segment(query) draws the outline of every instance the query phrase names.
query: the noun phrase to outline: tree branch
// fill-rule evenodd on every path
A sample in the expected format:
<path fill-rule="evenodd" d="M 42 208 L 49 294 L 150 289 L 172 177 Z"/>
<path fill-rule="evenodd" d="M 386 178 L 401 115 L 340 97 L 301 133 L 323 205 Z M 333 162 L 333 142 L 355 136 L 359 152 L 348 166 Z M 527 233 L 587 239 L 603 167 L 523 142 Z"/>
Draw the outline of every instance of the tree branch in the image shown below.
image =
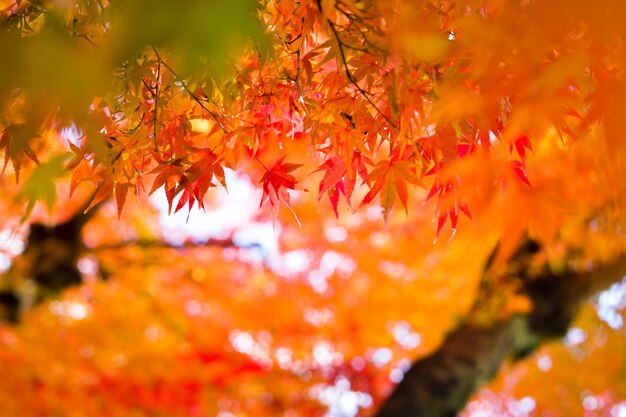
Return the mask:
<path fill-rule="evenodd" d="M 68 288 L 82 283 L 82 277 L 76 265 L 83 252 L 82 229 L 96 211 L 96 207 L 103 203 L 100 202 L 85 213 L 85 206 L 77 210 L 73 216 L 63 223 L 51 226 L 38 223 L 31 224 L 24 251 L 19 257 L 21 261 L 15 260 L 7 275 L 16 277 L 18 282 L 28 280 L 36 285 L 35 299 L 24 299 L 21 288 L 8 287 L 0 291 L 0 321 L 4 320 L 11 323 L 16 323 L 19 319 L 19 313 L 37 303 L 54 296 Z M 95 193 L 84 203 L 88 208 Z"/>
<path fill-rule="evenodd" d="M 601 266 L 589 273 L 571 273 L 555 276 L 548 272 L 538 277 L 527 278 L 524 283 L 523 292 L 532 300 L 533 308 L 528 314 L 517 314 L 507 319 L 499 321 L 488 327 L 477 325 L 468 320 L 447 336 L 440 348 L 431 355 L 414 363 L 402 380 L 376 413 L 374 417 L 452 417 L 462 410 L 470 396 L 483 384 L 492 379 L 507 358 L 519 359 L 525 357 L 547 340 L 564 335 L 582 303 L 592 295 L 622 278 L 626 272 L 626 254 L 611 264 Z"/>
<path fill-rule="evenodd" d="M 181 250 L 191 248 L 209 247 L 228 248 L 237 248 L 246 249 L 254 246 L 239 246 L 230 238 L 225 239 L 209 239 L 205 241 L 198 242 L 190 241 L 186 241 L 179 244 L 170 243 L 165 241 L 144 239 L 129 241 L 124 241 L 96 246 L 92 248 L 88 248 L 88 252 L 100 252 L 110 250 L 118 250 L 133 246 L 137 246 L 143 249 L 155 248 L 159 249 L 177 249 Z"/>

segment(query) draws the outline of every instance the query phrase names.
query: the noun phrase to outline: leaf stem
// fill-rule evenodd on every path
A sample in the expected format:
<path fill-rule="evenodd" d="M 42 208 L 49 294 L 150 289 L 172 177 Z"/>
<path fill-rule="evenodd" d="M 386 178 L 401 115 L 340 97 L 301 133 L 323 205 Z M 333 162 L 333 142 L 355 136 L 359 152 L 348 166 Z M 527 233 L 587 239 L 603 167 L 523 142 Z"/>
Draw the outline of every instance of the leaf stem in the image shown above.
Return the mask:
<path fill-rule="evenodd" d="M 258 157 L 259 156 L 255 155 L 254 158 L 265 170 L 265 171 L 269 171 L 269 170 L 262 162 Z"/>

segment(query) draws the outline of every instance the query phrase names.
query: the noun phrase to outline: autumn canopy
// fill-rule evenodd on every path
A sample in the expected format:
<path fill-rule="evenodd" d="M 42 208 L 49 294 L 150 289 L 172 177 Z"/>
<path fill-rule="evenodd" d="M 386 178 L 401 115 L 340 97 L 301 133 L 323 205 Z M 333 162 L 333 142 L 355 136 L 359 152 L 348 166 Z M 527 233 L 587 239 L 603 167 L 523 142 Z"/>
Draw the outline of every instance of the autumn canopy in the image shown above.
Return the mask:
<path fill-rule="evenodd" d="M 626 341 L 623 320 L 626 304 L 626 67 L 626 4 L 621 0 L 186 0 L 0 0 L 0 271 L 0 413 L 9 416 L 379 416 L 626 416 Z"/>

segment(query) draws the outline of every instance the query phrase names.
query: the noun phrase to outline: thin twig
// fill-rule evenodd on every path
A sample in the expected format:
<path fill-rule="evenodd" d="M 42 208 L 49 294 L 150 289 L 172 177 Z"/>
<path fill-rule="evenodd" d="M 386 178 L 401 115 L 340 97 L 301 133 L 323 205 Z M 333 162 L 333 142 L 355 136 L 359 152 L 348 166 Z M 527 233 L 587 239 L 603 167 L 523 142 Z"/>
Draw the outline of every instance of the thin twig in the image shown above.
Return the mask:
<path fill-rule="evenodd" d="M 154 98 L 155 98 L 154 117 L 153 137 L 155 150 L 158 152 L 158 144 L 157 140 L 158 136 L 158 126 L 157 122 L 158 118 L 158 109 L 159 87 L 159 81 L 161 73 L 161 60 L 159 55 L 157 53 L 157 68 L 155 89 L 155 93 Z"/>
<path fill-rule="evenodd" d="M 218 125 L 224 133 L 228 133 L 227 129 L 224 126 L 219 119 L 218 114 L 214 112 L 207 108 L 200 98 L 193 93 L 189 88 L 186 83 L 173 69 L 173 68 L 160 58 L 160 56 L 155 47 L 153 49 L 156 55 L 163 66 L 170 71 L 170 73 L 174 76 L 184 89 L 196 103 L 210 115 Z"/>
<path fill-rule="evenodd" d="M 354 27 L 359 33 L 362 37 L 364 42 L 373 48 L 388 55 L 389 51 L 377 45 L 369 39 L 363 30 L 358 26 L 361 25 L 368 29 L 369 31 L 373 31 L 375 28 L 363 22 L 363 20 L 347 12 L 340 7 L 339 6 L 339 1 L 334 7 L 347 18 L 349 22 L 349 27 L 355 26 Z M 350 46 L 344 43 L 345 47 L 350 47 Z M 350 49 L 354 49 L 353 47 Z"/>
<path fill-rule="evenodd" d="M 337 41 L 341 58 L 347 78 L 355 87 L 384 119 L 395 129 L 397 129 L 396 125 L 389 117 L 385 115 L 371 99 L 368 92 L 361 87 L 359 85 L 356 79 L 350 70 L 347 63 L 346 55 L 344 49 L 344 44 L 342 40 L 341 40 L 334 24 L 330 19 L 326 19 L 329 25 L 336 41 Z"/>
<path fill-rule="evenodd" d="M 128 135 L 131 135 L 135 133 L 139 128 L 142 124 L 144 120 L 145 116 L 145 112 L 142 112 L 141 117 L 137 125 L 130 129 L 123 131 L 122 132 Z"/>

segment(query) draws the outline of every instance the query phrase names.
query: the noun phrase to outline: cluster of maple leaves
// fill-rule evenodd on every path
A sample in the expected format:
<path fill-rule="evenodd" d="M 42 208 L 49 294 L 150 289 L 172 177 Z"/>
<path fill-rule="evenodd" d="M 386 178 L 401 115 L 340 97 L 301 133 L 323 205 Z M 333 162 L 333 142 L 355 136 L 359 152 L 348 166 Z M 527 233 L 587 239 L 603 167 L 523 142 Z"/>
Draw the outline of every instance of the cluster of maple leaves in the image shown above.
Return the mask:
<path fill-rule="evenodd" d="M 221 183 L 225 187 L 224 167 L 246 172 L 259 182 L 274 216 L 280 204 L 290 206 L 289 191 L 307 188 L 299 183 L 311 173 L 324 173 L 316 188 L 320 196 L 327 195 L 336 216 L 341 194 L 349 206 L 356 190 L 362 206 L 379 199 L 386 222 L 397 199 L 406 210 L 409 191 L 416 186 L 427 189 L 425 200 L 436 199 L 434 218 L 438 235 L 448 220 L 454 232 L 460 213 L 472 218 L 460 175 L 452 173 L 455 162 L 477 153 L 488 153 L 509 162 L 494 180 L 494 189 L 511 181 L 530 187 L 525 157 L 549 127 L 555 128 L 564 143 L 580 136 L 600 120 L 609 105 L 602 92 L 615 81 L 614 59 L 610 47 L 615 37 L 598 38 L 602 28 L 594 18 L 579 27 L 576 19 L 589 9 L 568 12 L 559 5 L 546 9 L 533 2 L 516 4 L 448 1 L 393 5 L 374 1 L 280 1 L 265 2 L 255 10 L 264 35 L 233 53 L 228 70 L 217 78 L 203 73 L 178 73 L 176 50 L 152 46 L 115 68 L 116 86 L 91 102 L 87 116 L 75 121 L 82 136 L 70 141 L 72 190 L 81 182 L 92 182 L 96 188 L 91 207 L 114 194 L 120 212 L 131 189 L 138 196 L 163 188 L 173 212 L 203 203 L 209 189 Z M 25 157 L 39 164 L 35 140 L 21 130 L 40 120 L 41 128 L 61 128 L 66 122 L 54 117 L 29 119 L 33 98 L 16 89 L 8 102 L 12 109 L 3 126 L 0 146 L 18 177 Z M 78 3 L 63 12 L 76 38 L 105 44 L 108 30 L 104 19 L 112 5 L 105 1 L 97 7 Z M 23 37 L 37 36 L 52 9 L 16 2 L 3 9 L 11 31 Z M 524 19 L 542 20 L 561 13 L 567 19 L 549 28 L 528 28 Z M 498 33 L 504 23 L 510 24 L 505 37 L 484 36 L 479 33 Z M 601 15 L 618 7 L 612 3 L 599 7 Z M 531 43 L 532 39 L 546 39 L 544 43 Z"/>
<path fill-rule="evenodd" d="M 320 198 L 326 194 L 336 215 L 341 194 L 349 206 L 356 190 L 362 206 L 379 198 L 386 222 L 397 199 L 405 209 L 412 185 L 428 189 L 425 199 L 436 198 L 434 213 L 438 235 L 448 219 L 454 232 L 461 212 L 471 219 L 471 208 L 457 190 L 461 178 L 446 173 L 446 168 L 477 151 L 493 152 L 510 161 L 501 181 L 508 177 L 530 186 L 526 173 L 526 150 L 532 150 L 532 131 L 522 123 L 507 123 L 517 98 L 507 85 L 466 58 L 483 54 L 470 26 L 478 20 L 496 20 L 500 9 L 481 4 L 474 10 L 453 2 L 390 6 L 379 2 L 323 1 L 269 1 L 258 12 L 265 33 L 265 49 L 249 44 L 233 62 L 234 69 L 220 79 L 177 74 L 175 53 L 151 48 L 137 58 L 123 62 L 116 72 L 117 86 L 108 96 L 95 99 L 90 106 L 89 124 L 78 128 L 84 135 L 69 144 L 72 157 L 67 167 L 72 173 L 72 191 L 80 182 L 92 182 L 96 188 L 91 207 L 114 194 L 120 212 L 131 189 L 138 196 L 164 188 L 172 212 L 197 204 L 201 207 L 209 189 L 221 183 L 225 188 L 224 168 L 241 169 L 258 178 L 274 217 L 280 204 L 290 207 L 289 190 L 304 189 L 299 181 L 311 173 L 324 172 L 317 188 Z M 14 124 L 4 127 L 0 148 L 5 149 L 5 167 L 10 160 L 18 176 L 24 155 L 38 162 L 29 141 L 15 139 Z M 574 80 L 583 74 L 567 73 L 554 82 L 555 95 L 578 87 Z M 528 63 L 525 67 L 560 65 L 556 55 Z M 510 75 L 528 85 L 542 81 L 521 78 L 524 67 Z M 575 103 L 558 110 L 553 117 L 575 112 Z M 25 5 L 4 12 L 16 16 Z M 86 12 L 78 4 L 69 16 Z M 413 17 L 423 27 L 415 31 Z M 298 176 L 293 172 L 303 164 Z"/>

